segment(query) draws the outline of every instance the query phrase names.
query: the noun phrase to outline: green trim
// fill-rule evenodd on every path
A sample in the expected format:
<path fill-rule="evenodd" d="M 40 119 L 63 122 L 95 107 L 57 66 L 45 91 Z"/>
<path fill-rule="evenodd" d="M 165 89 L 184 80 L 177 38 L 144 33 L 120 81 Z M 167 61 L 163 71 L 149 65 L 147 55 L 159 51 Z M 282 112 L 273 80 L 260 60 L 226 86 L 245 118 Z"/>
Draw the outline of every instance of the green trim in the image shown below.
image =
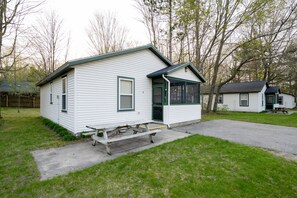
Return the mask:
<path fill-rule="evenodd" d="M 135 78 L 122 76 L 117 76 L 117 112 L 133 111 L 135 111 Z M 120 79 L 126 79 L 133 80 L 133 108 L 131 109 L 122 109 L 122 110 L 120 109 L 119 98 L 119 85 Z"/>
<path fill-rule="evenodd" d="M 183 81 L 193 83 L 201 83 L 198 81 L 194 81 L 186 79 L 179 78 L 167 76 L 165 77 L 170 80 L 172 79 L 173 80 Z"/>
<path fill-rule="evenodd" d="M 159 51 L 151 44 L 150 44 L 142 46 L 113 52 L 99 55 L 72 60 L 65 63 L 60 67 L 52 73 L 40 81 L 35 85 L 40 86 L 41 86 L 62 75 L 72 69 L 73 69 L 73 66 L 86 63 L 100 60 L 126 54 L 148 49 L 152 52 L 159 58 L 168 66 L 172 66 L 172 63 Z"/>
<path fill-rule="evenodd" d="M 240 93 L 239 96 L 239 106 L 242 107 L 249 107 L 249 93 Z M 241 105 L 241 95 L 243 94 L 247 94 L 248 96 L 248 100 L 247 103 L 248 101 L 247 105 Z"/>
<path fill-rule="evenodd" d="M 174 106 L 187 105 L 202 105 L 199 103 L 184 103 L 182 104 L 170 104 L 170 106 Z M 167 104 L 166 106 L 168 106 Z"/>

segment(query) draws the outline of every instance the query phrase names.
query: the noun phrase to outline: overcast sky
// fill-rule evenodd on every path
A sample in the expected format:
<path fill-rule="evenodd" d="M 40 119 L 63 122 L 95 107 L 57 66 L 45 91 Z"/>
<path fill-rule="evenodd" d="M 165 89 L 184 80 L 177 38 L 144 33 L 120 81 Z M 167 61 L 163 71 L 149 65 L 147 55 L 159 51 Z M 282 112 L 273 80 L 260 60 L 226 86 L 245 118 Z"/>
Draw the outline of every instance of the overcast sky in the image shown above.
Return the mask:
<path fill-rule="evenodd" d="M 45 12 L 49 12 L 52 10 L 56 11 L 63 20 L 64 25 L 66 30 L 69 30 L 71 33 L 71 44 L 70 48 L 69 59 L 79 58 L 85 56 L 89 56 L 89 53 L 87 41 L 86 28 L 88 25 L 89 20 L 93 17 L 94 13 L 99 12 L 106 12 L 111 11 L 116 13 L 118 17 L 120 24 L 128 28 L 129 30 L 129 35 L 128 39 L 137 41 L 141 44 L 145 44 L 149 43 L 149 38 L 148 38 L 145 26 L 140 22 L 137 19 L 141 17 L 138 11 L 135 7 L 135 0 L 47 0 L 47 2 L 42 6 L 42 10 L 41 14 Z"/>

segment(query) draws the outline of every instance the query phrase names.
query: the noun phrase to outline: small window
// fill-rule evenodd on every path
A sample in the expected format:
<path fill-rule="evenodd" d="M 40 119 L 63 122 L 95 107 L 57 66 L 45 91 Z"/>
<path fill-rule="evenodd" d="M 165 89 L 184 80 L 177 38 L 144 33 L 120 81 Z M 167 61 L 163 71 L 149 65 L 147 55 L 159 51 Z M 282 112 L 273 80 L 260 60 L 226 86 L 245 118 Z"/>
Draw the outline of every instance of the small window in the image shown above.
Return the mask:
<path fill-rule="evenodd" d="M 67 78 L 66 76 L 62 78 L 62 111 L 67 111 Z"/>
<path fill-rule="evenodd" d="M 240 100 L 239 103 L 240 101 L 240 106 L 249 106 L 249 94 L 240 94 Z"/>
<path fill-rule="evenodd" d="M 283 105 L 283 96 L 278 96 L 278 104 Z"/>
<path fill-rule="evenodd" d="M 223 95 L 221 93 L 218 98 L 218 104 L 223 104 Z"/>
<path fill-rule="evenodd" d="M 50 104 L 53 104 L 53 99 L 52 95 L 54 95 L 52 93 L 53 89 L 52 82 L 50 84 Z"/>
<path fill-rule="evenodd" d="M 134 79 L 130 78 L 122 77 L 118 77 L 118 110 L 121 111 L 130 111 L 134 110 L 134 96 L 135 98 L 134 89 Z"/>
<path fill-rule="evenodd" d="M 264 94 L 262 92 L 262 108 L 264 105 Z"/>

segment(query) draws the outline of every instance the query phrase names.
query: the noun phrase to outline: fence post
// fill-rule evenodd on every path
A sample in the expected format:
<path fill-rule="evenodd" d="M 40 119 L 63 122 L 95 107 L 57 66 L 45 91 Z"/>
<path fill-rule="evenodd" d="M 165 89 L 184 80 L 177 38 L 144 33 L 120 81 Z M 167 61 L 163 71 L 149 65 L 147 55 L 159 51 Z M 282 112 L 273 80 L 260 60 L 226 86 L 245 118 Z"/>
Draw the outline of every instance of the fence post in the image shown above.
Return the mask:
<path fill-rule="evenodd" d="M 6 98 L 6 107 L 8 107 L 8 102 L 9 98 L 7 93 Z"/>
<path fill-rule="evenodd" d="M 33 108 L 35 108 L 35 97 L 33 97 L 32 100 L 33 104 Z"/>

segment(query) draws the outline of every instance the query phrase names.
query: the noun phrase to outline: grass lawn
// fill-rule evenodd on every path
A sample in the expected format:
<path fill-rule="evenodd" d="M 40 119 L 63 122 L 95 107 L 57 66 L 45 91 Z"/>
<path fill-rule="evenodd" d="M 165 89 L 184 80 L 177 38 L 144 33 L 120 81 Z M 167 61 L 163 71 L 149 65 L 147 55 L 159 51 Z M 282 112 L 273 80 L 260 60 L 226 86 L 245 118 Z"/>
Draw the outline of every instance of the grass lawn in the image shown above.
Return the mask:
<path fill-rule="evenodd" d="M 202 119 L 203 121 L 207 121 L 217 119 L 224 119 L 237 120 L 251 122 L 277 125 L 293 127 L 297 127 L 297 113 L 291 114 L 292 115 L 276 114 L 257 113 L 239 112 L 220 112 L 218 113 L 213 113 L 202 115 Z"/>
<path fill-rule="evenodd" d="M 48 130 L 43 126 L 36 110 L 26 109 L 19 114 L 13 109 L 4 109 L 4 121 L 0 127 L 0 151 L 1 155 L 0 174 L 0 197 L 125 197 L 235 197 L 297 197 L 297 163 L 288 161 L 259 149 L 245 146 L 214 138 L 195 135 L 147 150 L 125 156 L 79 171 L 45 181 L 39 181 L 39 174 L 37 168 L 29 151 L 44 148 L 59 146 L 66 144 L 52 132 Z"/>

